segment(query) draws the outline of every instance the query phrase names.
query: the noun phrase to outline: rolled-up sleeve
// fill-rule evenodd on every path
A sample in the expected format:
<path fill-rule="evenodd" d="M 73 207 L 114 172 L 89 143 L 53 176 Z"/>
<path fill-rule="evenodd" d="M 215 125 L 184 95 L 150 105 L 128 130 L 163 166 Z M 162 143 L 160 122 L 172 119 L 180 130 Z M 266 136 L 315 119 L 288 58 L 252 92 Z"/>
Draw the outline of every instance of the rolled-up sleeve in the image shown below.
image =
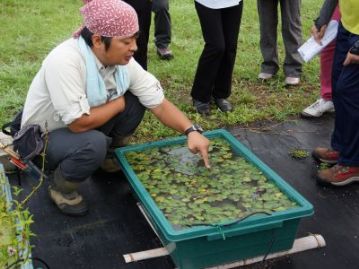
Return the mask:
<path fill-rule="evenodd" d="M 148 108 L 154 108 L 161 104 L 164 99 L 164 95 L 162 87 L 159 81 L 151 74 L 145 70 L 133 59 L 131 59 L 128 65 L 128 70 L 130 82 L 129 87 L 129 91 L 139 98 L 140 103 L 144 106 Z"/>
<path fill-rule="evenodd" d="M 57 54 L 52 57 L 48 57 L 44 64 L 46 65 L 45 72 L 45 79 L 49 93 L 55 112 L 54 121 L 62 121 L 67 125 L 71 123 L 78 118 L 79 118 L 84 114 L 90 114 L 90 107 L 85 92 L 86 84 L 83 71 L 80 62 L 80 58 L 78 61 L 74 61 L 73 57 L 80 57 L 77 55 L 61 55 Z"/>

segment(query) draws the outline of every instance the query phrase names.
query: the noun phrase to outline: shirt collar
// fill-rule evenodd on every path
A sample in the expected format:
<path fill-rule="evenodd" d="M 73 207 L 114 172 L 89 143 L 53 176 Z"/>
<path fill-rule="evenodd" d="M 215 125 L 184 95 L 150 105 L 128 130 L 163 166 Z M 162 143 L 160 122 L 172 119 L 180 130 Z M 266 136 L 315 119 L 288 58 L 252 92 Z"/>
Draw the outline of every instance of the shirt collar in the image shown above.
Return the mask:
<path fill-rule="evenodd" d="M 106 70 L 108 72 L 113 72 L 115 71 L 117 66 L 116 65 L 110 66 L 105 67 L 93 52 L 92 52 L 94 56 L 96 64 L 98 71 L 104 71 Z"/>

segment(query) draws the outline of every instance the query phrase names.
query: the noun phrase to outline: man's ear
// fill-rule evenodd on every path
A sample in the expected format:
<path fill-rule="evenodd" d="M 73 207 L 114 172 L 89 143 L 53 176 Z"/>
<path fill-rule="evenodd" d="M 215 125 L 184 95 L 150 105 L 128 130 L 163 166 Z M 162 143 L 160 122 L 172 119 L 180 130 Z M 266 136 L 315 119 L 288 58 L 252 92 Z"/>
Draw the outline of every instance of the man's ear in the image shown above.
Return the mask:
<path fill-rule="evenodd" d="M 95 48 L 99 48 L 103 43 L 101 39 L 101 36 L 97 34 L 93 34 L 91 38 L 92 40 L 93 45 Z"/>

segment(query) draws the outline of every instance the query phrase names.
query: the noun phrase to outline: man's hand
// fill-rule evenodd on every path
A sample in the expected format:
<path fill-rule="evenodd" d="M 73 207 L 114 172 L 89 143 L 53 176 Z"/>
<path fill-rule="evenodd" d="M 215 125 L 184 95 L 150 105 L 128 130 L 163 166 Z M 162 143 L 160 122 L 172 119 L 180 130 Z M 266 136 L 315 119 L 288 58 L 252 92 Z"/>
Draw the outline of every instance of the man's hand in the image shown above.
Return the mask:
<path fill-rule="evenodd" d="M 345 66 L 352 64 L 359 64 L 359 55 L 353 54 L 349 52 L 348 53 L 345 60 L 343 64 Z"/>
<path fill-rule="evenodd" d="M 199 153 L 203 159 L 204 163 L 207 168 L 210 168 L 209 158 L 208 154 L 209 144 L 209 140 L 198 132 L 194 131 L 195 132 L 190 132 L 188 135 L 188 147 L 191 152 L 195 154 Z"/>
<path fill-rule="evenodd" d="M 325 33 L 325 31 L 327 27 L 327 25 L 323 25 L 320 29 L 319 32 L 316 26 L 314 24 L 311 29 L 311 33 L 314 39 L 318 44 L 322 45 L 321 39 L 322 39 Z"/>

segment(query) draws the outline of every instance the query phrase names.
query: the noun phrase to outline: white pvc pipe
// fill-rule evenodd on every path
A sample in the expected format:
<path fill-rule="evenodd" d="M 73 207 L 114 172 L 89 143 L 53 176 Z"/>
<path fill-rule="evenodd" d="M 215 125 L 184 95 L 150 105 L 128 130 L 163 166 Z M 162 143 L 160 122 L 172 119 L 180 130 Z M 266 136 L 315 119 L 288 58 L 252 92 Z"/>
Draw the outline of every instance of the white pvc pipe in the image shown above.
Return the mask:
<path fill-rule="evenodd" d="M 159 257 L 165 256 L 169 255 L 169 254 L 166 248 L 155 248 L 157 249 L 152 249 L 150 250 L 133 253 L 123 255 L 124 258 L 126 263 L 128 263 L 143 260 Z"/>
<path fill-rule="evenodd" d="M 317 234 L 314 234 L 309 236 L 301 238 L 295 240 L 293 246 L 290 250 L 278 252 L 267 255 L 266 260 L 267 260 L 284 256 L 304 251 L 311 249 L 324 247 L 326 244 L 324 239 L 321 235 Z M 243 260 L 229 264 L 223 265 L 207 268 L 208 269 L 228 269 L 232 268 L 251 264 L 262 261 L 265 256 L 261 255 L 256 257 Z"/>
<path fill-rule="evenodd" d="M 301 238 L 294 240 L 293 247 L 289 250 L 283 251 L 267 255 L 266 260 L 284 256 L 303 251 L 316 248 L 324 247 L 326 244 L 324 239 L 321 235 L 317 234 L 313 234 L 306 237 Z M 122 255 L 127 263 L 143 260 L 169 255 L 169 254 L 166 248 L 159 248 L 155 249 L 133 253 Z M 247 265 L 262 261 L 265 255 L 261 255 L 256 257 L 243 260 L 229 264 L 223 265 L 207 268 L 208 269 L 228 269 L 236 267 L 241 266 Z"/>

